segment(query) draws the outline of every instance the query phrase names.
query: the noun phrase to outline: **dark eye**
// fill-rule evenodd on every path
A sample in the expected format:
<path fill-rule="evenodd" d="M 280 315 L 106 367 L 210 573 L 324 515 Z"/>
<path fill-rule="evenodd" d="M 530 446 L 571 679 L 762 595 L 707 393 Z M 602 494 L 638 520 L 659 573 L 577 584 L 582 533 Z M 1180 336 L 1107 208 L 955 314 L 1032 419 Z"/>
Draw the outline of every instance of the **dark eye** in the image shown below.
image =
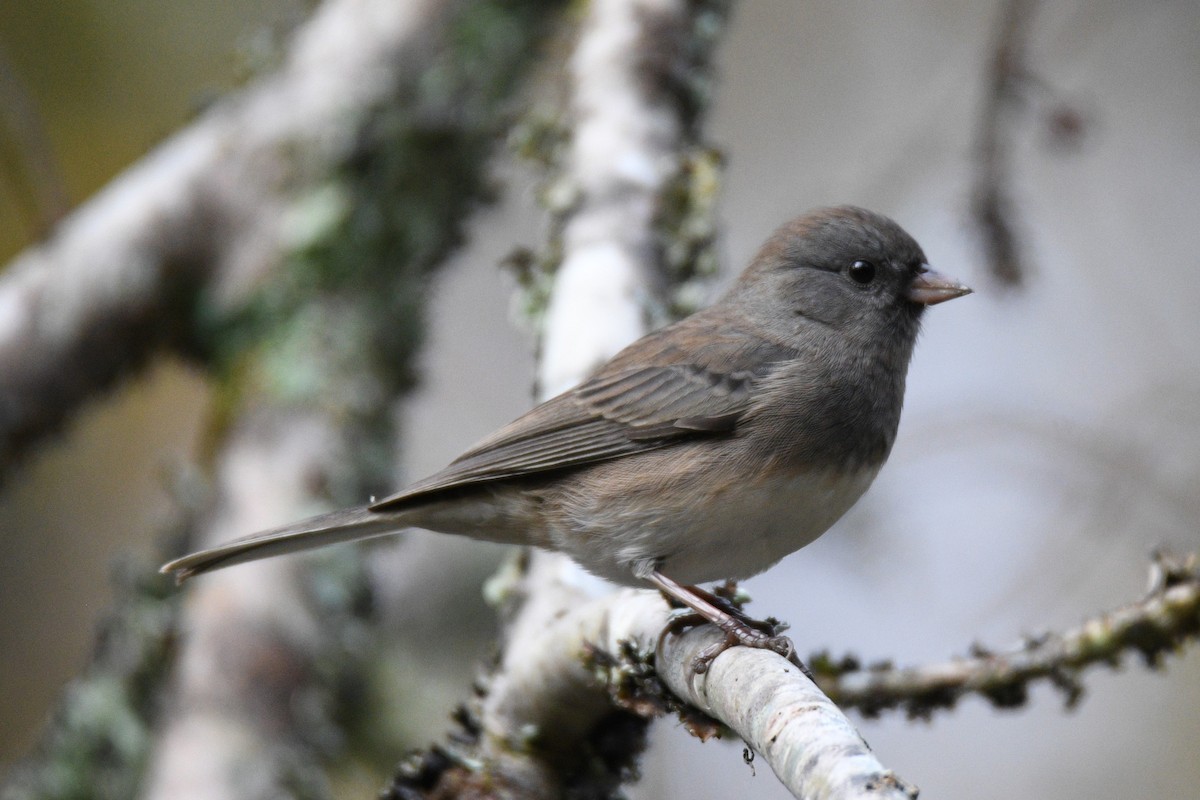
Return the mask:
<path fill-rule="evenodd" d="M 848 273 L 851 279 L 862 286 L 871 283 L 874 279 L 876 275 L 876 268 L 874 264 L 868 261 L 858 260 L 853 263 L 849 268 Z"/>

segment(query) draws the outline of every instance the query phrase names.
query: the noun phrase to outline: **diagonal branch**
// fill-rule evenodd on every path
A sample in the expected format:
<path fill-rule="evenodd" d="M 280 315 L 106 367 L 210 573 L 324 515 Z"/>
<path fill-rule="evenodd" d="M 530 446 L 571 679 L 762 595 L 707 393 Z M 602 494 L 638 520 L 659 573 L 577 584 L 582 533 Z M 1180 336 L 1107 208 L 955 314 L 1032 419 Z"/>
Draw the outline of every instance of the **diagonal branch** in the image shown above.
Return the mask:
<path fill-rule="evenodd" d="M 722 633 L 707 625 L 679 637 L 667 637 L 662 642 L 656 662 L 659 675 L 675 695 L 724 723 L 766 760 L 783 784 L 797 797 L 818 800 L 848 800 L 865 799 L 910 800 L 918 795 L 917 788 L 884 767 L 838 706 L 809 678 L 776 652 L 742 647 L 732 648 L 714 660 L 707 673 L 696 676 L 692 664 L 704 649 L 722 640 Z"/>
<path fill-rule="evenodd" d="M 58 430 L 83 402 L 140 370 L 153 354 L 166 348 L 193 355 L 210 351 L 208 322 L 235 307 L 280 261 L 280 251 L 295 245 L 296 219 L 289 207 L 356 146 L 349 122 L 391 95 L 400 76 L 410 73 L 430 44 L 410 37 L 412 27 L 429 28 L 450 4 L 431 0 L 392 4 L 367 0 L 330 0 L 298 34 L 283 68 L 217 104 L 188 128 L 174 135 L 60 223 L 52 238 L 17 255 L 0 278 L 0 476 L 43 437 Z"/>

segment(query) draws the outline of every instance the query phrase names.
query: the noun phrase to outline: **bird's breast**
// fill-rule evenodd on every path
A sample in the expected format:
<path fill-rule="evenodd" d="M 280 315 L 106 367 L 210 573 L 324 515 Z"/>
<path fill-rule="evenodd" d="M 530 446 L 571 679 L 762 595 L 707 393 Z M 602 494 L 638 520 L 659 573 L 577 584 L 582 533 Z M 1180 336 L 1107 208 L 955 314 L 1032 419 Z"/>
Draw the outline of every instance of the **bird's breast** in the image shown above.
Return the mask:
<path fill-rule="evenodd" d="M 685 583 L 747 578 L 764 571 L 786 556 L 808 545 L 828 530 L 862 495 L 874 479 L 878 468 L 861 468 L 851 472 L 814 470 L 747 478 L 740 489 L 701 509 L 687 533 L 672 542 L 673 548 L 664 558 L 664 572 Z"/>
<path fill-rule="evenodd" d="M 646 559 L 658 560 L 664 573 L 685 584 L 753 576 L 819 537 L 862 495 L 878 471 L 878 466 L 851 470 L 796 468 L 770 459 L 747 458 L 744 452 L 698 447 L 689 452 L 677 450 L 645 454 L 595 467 L 581 475 L 559 504 L 551 534 L 555 548 L 565 551 L 590 570 L 617 582 L 630 583 L 633 564 Z"/>
<path fill-rule="evenodd" d="M 863 469 L 876 471 L 888 456 L 897 431 L 903 399 L 904 376 L 884 370 L 872 359 L 852 362 L 852 369 L 845 363 L 814 357 L 784 365 L 760 385 L 759 401 L 744 423 L 744 436 L 757 441 L 759 449 L 769 449 L 779 459 L 796 469 L 824 467 L 843 473 L 856 473 Z"/>

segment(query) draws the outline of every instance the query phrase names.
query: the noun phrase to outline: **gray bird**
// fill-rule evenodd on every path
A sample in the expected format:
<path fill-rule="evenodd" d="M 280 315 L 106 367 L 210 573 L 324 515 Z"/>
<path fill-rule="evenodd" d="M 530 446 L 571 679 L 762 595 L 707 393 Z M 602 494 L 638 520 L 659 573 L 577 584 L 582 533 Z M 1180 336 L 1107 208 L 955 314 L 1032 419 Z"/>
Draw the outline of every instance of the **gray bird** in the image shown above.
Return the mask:
<path fill-rule="evenodd" d="M 848 510 L 870 485 L 892 449 L 901 413 L 907 370 L 925 307 L 966 294 L 972 290 L 931 270 L 919 245 L 894 221 L 859 207 L 813 210 L 778 229 L 719 302 L 626 347 L 581 384 L 543 403 L 473 447 L 440 472 L 367 506 L 324 514 L 186 556 L 162 566 L 181 581 L 203 572 L 261 558 L 416 528 L 563 552 L 594 574 L 628 586 L 651 584 L 723 628 L 733 642 L 784 650 L 783 639 L 762 632 L 692 584 L 754 576 L 817 538 Z"/>

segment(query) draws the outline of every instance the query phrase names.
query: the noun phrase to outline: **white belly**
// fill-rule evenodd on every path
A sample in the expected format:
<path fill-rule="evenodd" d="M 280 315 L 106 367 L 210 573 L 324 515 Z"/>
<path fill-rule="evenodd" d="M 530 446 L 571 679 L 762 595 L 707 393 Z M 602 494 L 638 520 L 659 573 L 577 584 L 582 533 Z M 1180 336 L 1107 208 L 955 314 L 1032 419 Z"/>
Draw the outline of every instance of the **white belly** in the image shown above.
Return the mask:
<path fill-rule="evenodd" d="M 631 574 L 634 563 L 656 558 L 663 573 L 685 585 L 727 579 L 744 579 L 759 573 L 818 538 L 853 505 L 874 479 L 877 469 L 852 474 L 820 473 L 787 478 L 746 476 L 719 492 L 693 487 L 691 491 L 670 491 L 654 486 L 641 493 L 634 488 L 624 497 L 581 507 L 577 502 L 569 511 L 570 529 L 551 532 L 556 548 L 568 553 L 589 570 L 619 583 L 638 585 Z"/>

